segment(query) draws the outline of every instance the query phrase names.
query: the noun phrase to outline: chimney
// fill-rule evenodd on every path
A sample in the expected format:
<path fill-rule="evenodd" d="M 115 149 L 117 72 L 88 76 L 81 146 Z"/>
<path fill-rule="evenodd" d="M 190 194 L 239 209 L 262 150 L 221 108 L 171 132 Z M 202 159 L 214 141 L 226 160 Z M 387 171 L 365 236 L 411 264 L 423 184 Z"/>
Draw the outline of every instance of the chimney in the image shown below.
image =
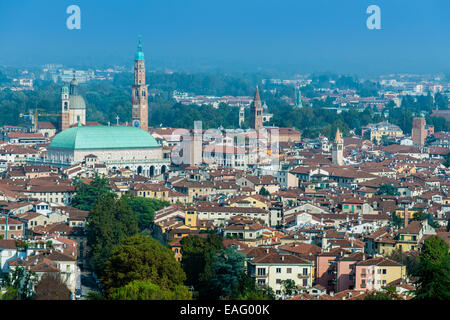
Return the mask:
<path fill-rule="evenodd" d="M 284 261 L 284 255 L 282 255 L 281 258 L 282 261 Z"/>
<path fill-rule="evenodd" d="M 404 223 L 405 229 L 408 225 L 408 214 L 409 216 L 408 210 L 408 206 L 409 205 L 405 204 L 404 215 Z"/>

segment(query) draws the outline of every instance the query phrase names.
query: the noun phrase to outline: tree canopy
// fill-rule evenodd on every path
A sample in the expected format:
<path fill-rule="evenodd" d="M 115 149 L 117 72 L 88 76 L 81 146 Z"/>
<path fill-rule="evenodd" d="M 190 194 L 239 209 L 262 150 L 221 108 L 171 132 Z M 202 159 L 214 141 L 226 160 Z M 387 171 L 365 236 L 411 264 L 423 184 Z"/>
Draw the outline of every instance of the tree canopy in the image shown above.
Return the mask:
<path fill-rule="evenodd" d="M 185 237 L 181 240 L 181 245 L 182 263 L 183 269 L 186 273 L 186 284 L 195 286 L 198 285 L 202 279 L 209 279 L 212 274 L 212 263 L 216 254 L 219 250 L 224 249 L 222 238 L 216 234 L 208 234 L 206 238 L 202 238 L 196 235 Z"/>
<path fill-rule="evenodd" d="M 400 195 L 400 194 L 397 187 L 391 184 L 381 184 L 377 192 L 377 195 L 398 196 Z"/>
<path fill-rule="evenodd" d="M 450 300 L 450 261 L 449 246 L 444 240 L 437 236 L 432 236 L 424 241 L 419 258 L 419 269 L 418 274 L 417 289 L 415 293 L 416 299 L 425 300 L 433 299 L 440 300 Z"/>
<path fill-rule="evenodd" d="M 128 203 L 125 199 L 117 199 L 115 194 L 107 193 L 100 196 L 96 204 L 91 210 L 88 217 L 87 234 L 88 245 L 92 248 L 92 264 L 96 273 L 100 274 L 103 272 L 104 264 L 111 254 L 114 246 L 120 243 L 129 236 L 135 235 L 138 231 L 138 221 L 136 213 L 134 213 Z"/>
<path fill-rule="evenodd" d="M 110 300 L 192 300 L 192 294 L 185 285 L 176 285 L 172 291 L 166 288 L 162 288 L 159 286 L 149 281 L 135 280 L 122 287 L 113 290 L 112 294 L 110 296 Z"/>
<path fill-rule="evenodd" d="M 102 177 L 96 174 L 93 180 L 88 184 L 84 183 L 80 178 L 77 178 L 74 183 L 75 189 L 75 196 L 73 197 L 71 205 L 76 208 L 83 210 L 89 211 L 97 202 L 100 197 L 105 194 L 112 192 L 112 188 L 110 187 L 108 177 Z"/>
<path fill-rule="evenodd" d="M 186 278 L 179 262 L 175 259 L 172 251 L 168 248 L 164 247 L 156 240 L 150 237 L 139 235 L 135 235 L 124 240 L 121 244 L 114 246 L 111 256 L 106 262 L 104 272 L 101 278 L 104 289 L 108 296 L 112 294 L 115 289 L 125 286 L 134 280 L 149 281 L 153 284 L 158 286 L 162 289 L 175 290 L 177 286 L 182 285 Z"/>
<path fill-rule="evenodd" d="M 140 231 L 152 228 L 154 216 L 155 212 L 171 204 L 166 201 L 162 201 L 157 199 L 140 197 L 135 197 L 128 195 L 124 195 L 123 197 L 127 202 L 131 208 L 133 212 L 137 214 L 138 222 L 138 227 Z"/>
<path fill-rule="evenodd" d="M 202 296 L 208 297 L 209 299 L 228 298 L 226 299 L 237 297 L 239 293 L 239 282 L 244 270 L 245 255 L 239 253 L 234 247 L 230 247 L 219 251 L 217 255 L 215 256 L 211 265 L 212 277 L 206 281 L 208 284 L 205 289 Z"/>

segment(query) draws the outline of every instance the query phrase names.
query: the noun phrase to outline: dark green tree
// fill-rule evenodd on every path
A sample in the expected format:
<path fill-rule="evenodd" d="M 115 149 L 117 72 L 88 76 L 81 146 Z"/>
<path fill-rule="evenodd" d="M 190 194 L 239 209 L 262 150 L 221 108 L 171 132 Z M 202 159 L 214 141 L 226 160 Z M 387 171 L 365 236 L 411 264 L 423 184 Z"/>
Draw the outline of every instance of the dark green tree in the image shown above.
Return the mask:
<path fill-rule="evenodd" d="M 32 271 L 27 271 L 24 267 L 20 267 L 20 266 L 15 268 L 7 274 L 6 274 L 2 280 L 2 286 L 6 288 L 6 293 L 2 297 L 2 299 L 7 300 L 24 300 L 31 299 L 34 293 L 34 287 L 38 280 L 36 273 Z"/>
<path fill-rule="evenodd" d="M 109 181 L 107 177 L 102 177 L 96 174 L 93 180 L 88 184 L 84 183 L 80 178 L 77 178 L 74 183 L 76 193 L 72 200 L 71 205 L 81 210 L 85 210 L 87 211 L 91 210 L 93 206 L 97 203 L 98 199 L 103 195 L 112 192 L 112 188 L 109 184 Z"/>
<path fill-rule="evenodd" d="M 239 284 L 239 288 L 237 297 L 233 297 L 233 299 L 240 300 L 275 300 L 276 296 L 272 288 L 267 286 L 258 286 L 255 279 L 247 274 L 243 272 L 240 279 Z"/>
<path fill-rule="evenodd" d="M 432 236 L 424 241 L 421 252 L 419 256 L 419 268 L 417 286 L 417 290 L 415 291 L 416 299 L 424 300 L 428 300 L 432 299 L 437 300 L 450 300 L 450 257 L 448 244 L 441 238 L 437 236 Z"/>
<path fill-rule="evenodd" d="M 391 218 L 391 224 L 396 227 L 399 228 L 401 228 L 404 224 L 404 219 L 400 218 L 395 212 L 393 212 Z"/>
<path fill-rule="evenodd" d="M 207 282 L 204 292 L 201 293 L 200 298 L 217 299 L 227 299 L 235 297 L 238 295 L 239 281 L 244 270 L 245 255 L 238 252 L 234 247 L 231 246 L 226 249 L 219 251 L 213 260 L 211 268 L 213 275 Z"/>
<path fill-rule="evenodd" d="M 265 196 L 270 196 L 270 192 L 264 187 L 261 187 L 260 191 L 259 192 L 260 195 Z"/>
<path fill-rule="evenodd" d="M 119 244 L 127 237 L 134 235 L 138 232 L 138 224 L 137 215 L 131 209 L 128 203 L 123 199 L 117 199 L 116 195 L 112 193 L 107 193 L 100 196 L 96 205 L 92 208 L 88 217 L 87 232 L 87 236 L 88 244 L 91 248 L 93 269 L 97 274 L 101 275 L 103 271 L 104 265 L 109 258 L 115 245 Z"/>
<path fill-rule="evenodd" d="M 382 184 L 379 188 L 376 194 L 379 195 L 395 196 L 399 196 L 400 194 L 397 187 L 391 184 Z"/>
<path fill-rule="evenodd" d="M 186 277 L 179 262 L 175 259 L 172 251 L 168 248 L 164 247 L 156 240 L 150 237 L 139 235 L 135 235 L 124 240 L 122 244 L 114 246 L 112 254 L 106 262 L 104 272 L 101 279 L 106 296 L 112 294 L 115 289 L 125 286 L 131 282 L 136 280 L 149 281 L 162 289 L 175 290 L 177 286 L 182 285 Z"/>
<path fill-rule="evenodd" d="M 444 156 L 444 160 L 443 165 L 447 168 L 449 168 L 450 166 L 450 153 L 448 153 Z"/>
<path fill-rule="evenodd" d="M 207 238 L 202 238 L 196 235 L 185 237 L 181 240 L 182 267 L 186 274 L 186 284 L 194 286 L 199 291 L 213 275 L 212 264 L 218 251 L 224 249 L 222 238 L 216 234 L 208 234 Z"/>
<path fill-rule="evenodd" d="M 156 199 L 140 197 L 135 197 L 128 195 L 124 195 L 123 197 L 128 203 L 135 214 L 137 214 L 138 220 L 138 226 L 140 231 L 148 229 L 152 229 L 153 223 L 154 213 L 159 210 L 165 207 L 170 205 L 170 203 L 166 201 L 163 201 Z"/>
<path fill-rule="evenodd" d="M 375 291 L 368 294 L 364 299 L 365 300 L 401 300 L 401 298 L 397 293 L 395 289 L 396 288 L 391 286 L 387 288 L 386 287 L 385 291 Z"/>
<path fill-rule="evenodd" d="M 192 294 L 185 285 L 176 285 L 174 289 L 172 290 L 166 288 L 162 288 L 159 286 L 147 280 L 146 281 L 140 280 L 135 280 L 122 287 L 113 290 L 112 294 L 110 296 L 110 300 L 192 300 Z"/>
<path fill-rule="evenodd" d="M 286 280 L 282 280 L 281 282 L 282 288 L 282 292 L 284 296 L 291 296 L 297 294 L 299 290 L 298 287 L 292 279 L 288 279 Z"/>

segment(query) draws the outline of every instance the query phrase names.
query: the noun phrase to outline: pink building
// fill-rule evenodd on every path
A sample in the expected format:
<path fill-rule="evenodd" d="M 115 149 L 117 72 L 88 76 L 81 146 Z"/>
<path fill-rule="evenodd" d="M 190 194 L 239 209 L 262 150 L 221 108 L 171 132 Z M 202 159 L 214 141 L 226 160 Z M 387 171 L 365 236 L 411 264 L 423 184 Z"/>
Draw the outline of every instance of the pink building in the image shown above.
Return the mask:
<path fill-rule="evenodd" d="M 337 258 L 344 255 L 346 252 L 339 248 L 338 248 L 328 251 L 330 252 L 325 252 L 317 255 L 316 262 L 316 284 L 320 284 L 328 290 L 326 291 L 335 291 L 336 275 L 336 266 Z"/>
<path fill-rule="evenodd" d="M 351 254 L 346 254 L 342 257 L 338 258 L 336 266 L 336 292 L 340 292 L 346 290 L 353 290 L 355 286 L 355 264 L 358 262 L 366 259 L 366 254 L 360 252 L 356 252 Z"/>

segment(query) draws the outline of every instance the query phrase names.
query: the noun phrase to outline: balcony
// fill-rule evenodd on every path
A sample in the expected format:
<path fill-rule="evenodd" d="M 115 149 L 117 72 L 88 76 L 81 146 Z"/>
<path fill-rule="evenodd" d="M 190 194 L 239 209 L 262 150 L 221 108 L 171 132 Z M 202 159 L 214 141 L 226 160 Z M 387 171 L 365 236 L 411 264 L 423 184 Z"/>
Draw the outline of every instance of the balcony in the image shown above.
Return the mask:
<path fill-rule="evenodd" d="M 296 276 L 301 279 L 305 278 L 309 278 L 310 274 L 300 274 L 300 273 Z"/>

